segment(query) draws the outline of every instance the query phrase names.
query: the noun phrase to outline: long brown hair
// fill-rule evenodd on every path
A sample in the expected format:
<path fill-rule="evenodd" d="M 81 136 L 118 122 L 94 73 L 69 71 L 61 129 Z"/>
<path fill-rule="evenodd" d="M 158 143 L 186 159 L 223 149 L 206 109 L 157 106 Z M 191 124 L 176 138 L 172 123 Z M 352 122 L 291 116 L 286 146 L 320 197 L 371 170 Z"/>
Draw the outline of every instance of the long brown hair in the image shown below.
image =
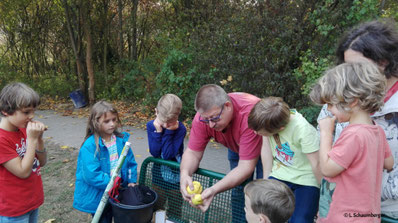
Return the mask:
<path fill-rule="evenodd" d="M 103 100 L 96 102 L 93 106 L 92 106 L 86 129 L 86 134 L 85 138 L 83 142 L 92 135 L 94 135 L 96 147 L 96 153 L 99 153 L 99 144 L 100 130 L 100 126 L 99 119 L 108 112 L 110 112 L 116 116 L 118 125 L 115 130 L 114 133 L 116 136 L 120 137 L 124 136 L 118 131 L 118 127 L 122 128 L 121 122 L 119 118 L 117 110 L 113 107 L 113 105 Z"/>

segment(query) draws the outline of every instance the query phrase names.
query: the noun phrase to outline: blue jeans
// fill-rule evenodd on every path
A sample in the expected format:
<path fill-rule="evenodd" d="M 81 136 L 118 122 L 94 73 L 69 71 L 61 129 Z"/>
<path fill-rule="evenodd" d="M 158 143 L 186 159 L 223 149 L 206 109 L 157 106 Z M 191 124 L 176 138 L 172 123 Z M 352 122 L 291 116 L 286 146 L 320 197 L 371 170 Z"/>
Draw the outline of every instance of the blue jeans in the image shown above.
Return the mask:
<path fill-rule="evenodd" d="M 231 204 L 232 214 L 232 223 L 242 223 L 246 222 L 244 207 L 245 205 L 244 198 L 245 200 L 243 189 L 245 188 L 242 186 L 238 186 L 234 188 L 233 187 L 231 194 L 231 198 L 232 206 Z M 238 164 L 239 160 L 239 154 L 234 152 L 229 149 L 228 150 L 228 159 L 230 163 L 230 168 L 231 170 L 235 168 Z M 257 164 L 256 165 L 256 179 L 260 179 L 263 178 L 263 170 L 262 166 L 261 159 L 259 159 Z M 253 180 L 253 178 L 254 172 L 253 175 L 248 179 L 249 181 Z"/>
<path fill-rule="evenodd" d="M 320 191 L 318 187 L 312 186 L 308 186 L 300 185 L 281 180 L 273 177 L 269 177 L 269 179 L 274 179 L 284 183 L 293 191 L 295 198 L 295 209 L 291 217 L 288 222 L 291 223 L 313 223 L 318 210 L 319 203 Z"/>
<path fill-rule="evenodd" d="M 38 221 L 38 213 L 39 213 L 38 209 L 37 209 L 30 211 L 23 215 L 15 217 L 12 217 L 0 216 L 0 223 L 37 223 Z"/>

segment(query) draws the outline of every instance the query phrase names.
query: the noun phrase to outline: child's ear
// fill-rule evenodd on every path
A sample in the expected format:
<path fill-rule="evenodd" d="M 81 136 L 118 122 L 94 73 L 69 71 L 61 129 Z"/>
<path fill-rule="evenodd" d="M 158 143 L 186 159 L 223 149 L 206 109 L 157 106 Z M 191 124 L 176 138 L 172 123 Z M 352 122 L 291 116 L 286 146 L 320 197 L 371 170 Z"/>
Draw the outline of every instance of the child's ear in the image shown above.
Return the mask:
<path fill-rule="evenodd" d="M 260 223 L 271 223 L 271 222 L 267 216 L 263 214 L 259 214 L 260 219 Z"/>
<path fill-rule="evenodd" d="M 353 102 L 349 104 L 349 106 L 351 109 L 358 105 L 359 99 L 357 98 L 355 98 Z"/>
<path fill-rule="evenodd" d="M 7 115 L 8 117 L 8 113 L 3 111 L 1 111 L 2 115 L 6 117 Z"/>

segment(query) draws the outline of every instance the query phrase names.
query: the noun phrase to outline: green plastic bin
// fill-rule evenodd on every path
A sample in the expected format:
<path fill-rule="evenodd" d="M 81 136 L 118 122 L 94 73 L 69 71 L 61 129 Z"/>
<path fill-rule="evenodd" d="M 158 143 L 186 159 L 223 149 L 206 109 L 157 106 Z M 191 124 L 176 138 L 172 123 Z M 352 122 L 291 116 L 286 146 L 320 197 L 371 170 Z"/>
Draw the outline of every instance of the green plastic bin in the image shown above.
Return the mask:
<path fill-rule="evenodd" d="M 199 223 L 229 223 L 232 221 L 231 204 L 231 195 L 232 189 L 218 194 L 214 198 L 208 210 L 204 213 L 197 209 L 190 206 L 188 202 L 184 201 L 180 202 L 183 198 L 179 192 L 179 185 L 178 187 L 163 180 L 156 178 L 161 178 L 161 174 L 154 174 L 154 169 L 155 171 L 162 165 L 167 166 L 175 172 L 179 172 L 180 165 L 177 162 L 169 161 L 152 157 L 148 157 L 144 161 L 141 167 L 140 174 L 139 183 L 147 186 L 156 191 L 158 195 L 164 193 L 164 189 L 169 196 L 167 204 L 165 204 L 165 208 L 168 219 L 174 222 Z M 208 170 L 199 168 L 193 175 L 193 180 L 200 182 L 204 189 L 210 187 L 222 179 L 226 175 Z M 244 218 L 245 214 L 243 209 L 241 213 L 236 213 Z M 240 202 L 244 205 L 244 200 L 236 200 L 233 202 Z M 247 181 L 238 187 L 243 188 Z M 175 212 L 177 210 L 181 210 L 180 214 Z"/>

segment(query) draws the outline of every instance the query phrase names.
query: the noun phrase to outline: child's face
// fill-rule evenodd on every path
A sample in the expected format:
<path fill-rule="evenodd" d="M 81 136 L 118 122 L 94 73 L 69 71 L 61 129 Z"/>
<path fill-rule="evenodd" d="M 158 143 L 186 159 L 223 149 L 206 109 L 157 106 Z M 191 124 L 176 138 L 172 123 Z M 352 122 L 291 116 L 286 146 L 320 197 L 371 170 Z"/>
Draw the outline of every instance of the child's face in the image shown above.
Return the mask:
<path fill-rule="evenodd" d="M 267 137 L 274 135 L 273 134 L 263 129 L 262 129 L 258 131 L 254 131 L 255 133 L 255 134 Z"/>
<path fill-rule="evenodd" d="M 106 113 L 100 117 L 99 121 L 100 125 L 100 129 L 99 129 L 101 137 L 107 139 L 111 136 L 117 127 L 118 124 L 116 115 L 110 112 L 108 112 Z"/>
<path fill-rule="evenodd" d="M 19 128 L 26 128 L 28 123 L 28 122 L 32 121 L 32 120 L 34 117 L 35 108 L 33 107 L 28 107 L 20 109 L 19 109 L 15 111 L 12 115 L 8 115 L 7 113 L 6 117 L 10 125 L 10 129 L 13 131 L 15 131 Z"/>
<path fill-rule="evenodd" d="M 248 223 L 256 223 L 260 222 L 260 219 L 258 215 L 254 213 L 251 207 L 251 202 L 250 198 L 246 195 L 245 196 L 245 213 L 246 219 Z"/>
<path fill-rule="evenodd" d="M 172 126 L 176 126 L 178 121 L 178 117 L 176 118 L 174 118 L 170 120 L 168 120 L 165 122 L 163 122 L 159 120 L 159 125 L 160 123 L 161 127 L 166 129 L 172 127 Z"/>
<path fill-rule="evenodd" d="M 336 118 L 338 122 L 348 122 L 350 120 L 350 116 L 349 112 L 345 112 L 339 109 L 338 109 L 336 105 L 328 104 L 328 111 L 332 113 Z"/>

